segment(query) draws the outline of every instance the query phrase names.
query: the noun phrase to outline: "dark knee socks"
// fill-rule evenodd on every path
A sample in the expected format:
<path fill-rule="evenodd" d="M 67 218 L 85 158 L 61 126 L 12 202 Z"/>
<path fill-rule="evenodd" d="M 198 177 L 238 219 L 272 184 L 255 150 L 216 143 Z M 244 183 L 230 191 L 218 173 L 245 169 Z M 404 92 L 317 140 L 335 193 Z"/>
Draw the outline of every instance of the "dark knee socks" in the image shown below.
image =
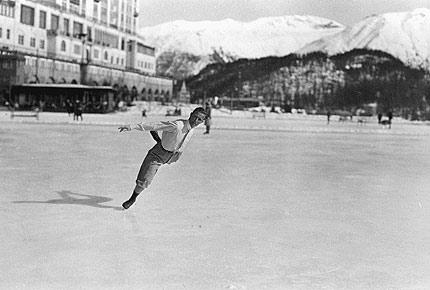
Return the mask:
<path fill-rule="evenodd" d="M 137 193 L 136 191 L 133 191 L 133 193 L 129 199 L 130 200 L 136 200 L 137 196 L 141 193 Z"/>
<path fill-rule="evenodd" d="M 133 205 L 136 200 L 136 199 L 139 194 L 135 191 L 134 191 L 130 198 L 122 204 L 122 205 L 124 209 L 128 209 L 129 207 Z"/>

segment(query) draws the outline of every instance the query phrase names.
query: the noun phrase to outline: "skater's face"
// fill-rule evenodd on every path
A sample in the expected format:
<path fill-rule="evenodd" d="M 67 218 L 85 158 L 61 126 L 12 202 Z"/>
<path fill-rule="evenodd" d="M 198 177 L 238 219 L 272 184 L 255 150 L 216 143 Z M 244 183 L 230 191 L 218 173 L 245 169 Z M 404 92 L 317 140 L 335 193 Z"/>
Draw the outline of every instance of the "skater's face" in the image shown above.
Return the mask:
<path fill-rule="evenodd" d="M 200 112 L 195 112 L 191 114 L 189 119 L 190 125 L 193 128 L 199 125 L 205 121 L 206 115 L 204 113 Z"/>

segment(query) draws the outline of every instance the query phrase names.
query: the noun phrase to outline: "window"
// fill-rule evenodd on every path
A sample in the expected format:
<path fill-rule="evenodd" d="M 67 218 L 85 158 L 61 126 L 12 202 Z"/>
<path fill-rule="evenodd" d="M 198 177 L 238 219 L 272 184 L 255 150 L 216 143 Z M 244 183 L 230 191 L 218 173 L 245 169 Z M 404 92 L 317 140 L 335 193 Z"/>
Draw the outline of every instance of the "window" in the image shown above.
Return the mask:
<path fill-rule="evenodd" d="M 59 26 L 59 16 L 52 14 L 51 15 L 51 30 L 58 30 Z"/>
<path fill-rule="evenodd" d="M 30 40 L 30 45 L 31 47 L 35 47 L 36 45 L 36 39 L 33 37 L 31 37 Z"/>
<path fill-rule="evenodd" d="M 95 2 L 93 6 L 93 17 L 96 19 L 98 19 L 98 4 Z"/>
<path fill-rule="evenodd" d="M 72 5 L 72 3 L 70 3 L 71 5 L 69 7 L 69 11 L 73 13 L 78 15 L 80 14 L 79 11 L 79 6 L 75 5 Z"/>
<path fill-rule="evenodd" d="M 94 42 L 97 44 L 101 44 L 101 45 L 110 47 L 114 48 L 118 48 L 119 46 L 119 36 L 114 34 L 113 34 L 100 30 L 96 28 L 94 31 Z"/>
<path fill-rule="evenodd" d="M 92 41 L 92 31 L 91 27 L 88 26 L 87 29 L 87 39 L 90 41 Z"/>
<path fill-rule="evenodd" d="M 66 44 L 64 40 L 61 42 L 61 45 L 60 50 L 62 51 L 66 51 Z"/>
<path fill-rule="evenodd" d="M 6 38 L 9 39 L 10 39 L 10 29 L 7 29 L 6 32 Z"/>
<path fill-rule="evenodd" d="M 73 23 L 73 36 L 75 37 L 79 37 L 79 35 L 83 33 L 83 24 L 75 21 Z"/>
<path fill-rule="evenodd" d="M 21 5 L 21 23 L 34 26 L 34 8 L 25 5 Z"/>
<path fill-rule="evenodd" d="M 102 23 L 107 23 L 107 18 L 108 12 L 107 7 L 102 7 L 101 10 L 101 19 Z"/>
<path fill-rule="evenodd" d="M 109 22 L 110 26 L 114 28 L 118 28 L 118 23 L 119 5 L 118 1 L 113 1 L 110 3 L 110 7 L 109 11 L 110 13 Z"/>
<path fill-rule="evenodd" d="M 14 18 L 15 14 L 15 6 L 10 4 L 15 4 L 15 2 L 4 1 L 0 1 L 0 15 L 6 16 L 9 17 Z"/>
<path fill-rule="evenodd" d="M 74 54 L 80 54 L 81 50 L 81 46 L 76 44 L 74 46 Z"/>
<path fill-rule="evenodd" d="M 2 36 L 2 28 L 0 26 L 0 39 Z"/>
<path fill-rule="evenodd" d="M 108 60 L 108 54 L 106 51 L 104 54 L 104 59 L 107 60 Z"/>
<path fill-rule="evenodd" d="M 24 45 L 24 35 L 19 35 L 18 38 L 18 44 L 23 45 Z"/>
<path fill-rule="evenodd" d="M 69 23 L 69 19 L 65 18 L 63 20 L 63 30 L 66 35 L 70 35 Z"/>
<path fill-rule="evenodd" d="M 39 14 L 39 27 L 43 29 L 46 29 L 46 12 L 44 11 L 40 11 Z"/>
<path fill-rule="evenodd" d="M 95 48 L 94 53 L 94 58 L 97 59 L 99 58 L 99 50 L 96 50 Z"/>
<path fill-rule="evenodd" d="M 9 61 L 4 61 L 2 64 L 2 68 L 5 68 L 6 69 L 10 67 Z"/>
<path fill-rule="evenodd" d="M 40 49 L 45 49 L 45 40 L 40 40 L 40 46 L 39 44 Z"/>

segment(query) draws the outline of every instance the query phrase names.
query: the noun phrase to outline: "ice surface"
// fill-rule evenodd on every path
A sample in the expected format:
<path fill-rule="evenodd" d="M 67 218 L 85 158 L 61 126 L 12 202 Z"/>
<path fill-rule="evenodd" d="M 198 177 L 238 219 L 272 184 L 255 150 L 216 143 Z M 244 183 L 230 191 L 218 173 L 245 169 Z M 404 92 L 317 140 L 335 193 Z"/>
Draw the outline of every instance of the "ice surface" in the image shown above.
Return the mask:
<path fill-rule="evenodd" d="M 138 131 L 118 133 L 115 124 L 138 120 L 138 115 L 84 115 L 84 123 L 73 123 L 66 115 L 42 113 L 39 121 L 0 118 L 0 221 L 1 289 L 428 289 L 430 285 L 430 149 L 430 126 L 397 121 L 391 130 L 381 128 L 372 120 L 363 126 L 335 121 L 327 126 L 324 118 L 291 116 L 285 119 L 257 120 L 218 116 L 214 118 L 214 129 L 210 135 L 203 135 L 203 128 L 197 130 L 181 160 L 174 165 L 162 167 L 150 187 L 128 211 L 122 210 L 120 205 L 131 193 L 140 163 L 153 142 L 149 135 Z"/>

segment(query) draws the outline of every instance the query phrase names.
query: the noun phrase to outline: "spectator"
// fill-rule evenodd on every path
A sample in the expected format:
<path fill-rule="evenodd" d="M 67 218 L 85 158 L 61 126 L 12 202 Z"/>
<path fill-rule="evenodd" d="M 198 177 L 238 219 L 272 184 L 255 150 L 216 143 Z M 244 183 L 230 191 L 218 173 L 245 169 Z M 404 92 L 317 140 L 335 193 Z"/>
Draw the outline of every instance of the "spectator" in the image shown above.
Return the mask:
<path fill-rule="evenodd" d="M 210 128 L 212 124 L 211 113 L 212 109 L 211 102 L 209 101 L 207 101 L 205 105 L 205 109 L 206 117 L 205 122 L 206 132 L 205 130 L 204 134 L 209 134 L 210 132 Z"/>
<path fill-rule="evenodd" d="M 80 117 L 81 121 L 83 121 L 83 115 L 82 117 L 83 110 L 83 106 L 81 102 L 79 101 L 81 100 L 76 100 L 75 106 L 74 109 L 74 120 L 78 121 Z"/>
<path fill-rule="evenodd" d="M 69 100 L 71 99 L 67 99 L 65 103 L 66 110 L 68 114 L 69 117 L 74 111 L 73 105 L 71 101 Z"/>

